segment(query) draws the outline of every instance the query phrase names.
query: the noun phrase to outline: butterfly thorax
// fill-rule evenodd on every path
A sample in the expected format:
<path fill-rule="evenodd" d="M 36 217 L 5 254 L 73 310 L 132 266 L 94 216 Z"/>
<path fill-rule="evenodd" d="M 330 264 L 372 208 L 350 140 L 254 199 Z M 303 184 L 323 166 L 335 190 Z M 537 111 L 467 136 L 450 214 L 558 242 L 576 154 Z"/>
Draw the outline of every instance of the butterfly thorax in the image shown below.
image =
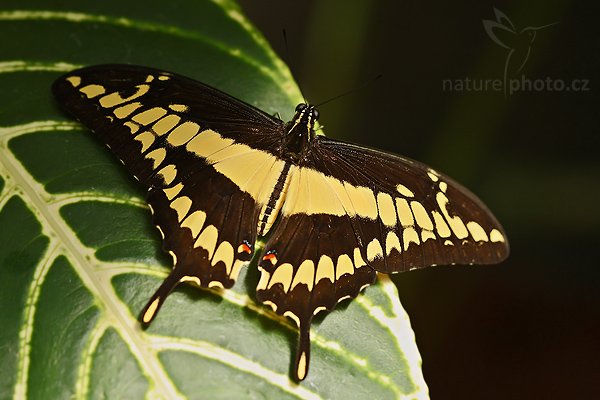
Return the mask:
<path fill-rule="evenodd" d="M 314 125 L 319 116 L 318 111 L 311 105 L 301 103 L 296 108 L 296 112 L 292 120 L 283 125 L 283 138 L 280 147 L 278 148 L 279 156 L 286 161 L 284 168 L 279 175 L 267 202 L 262 207 L 259 216 L 257 235 L 262 236 L 268 233 L 276 218 L 285 200 L 290 177 L 289 173 L 292 165 L 300 166 L 304 165 L 307 160 L 311 150 L 313 140 L 315 136 Z"/>
<path fill-rule="evenodd" d="M 292 120 L 291 120 L 284 125 L 284 135 L 281 148 L 280 149 L 282 157 L 295 164 L 300 163 L 308 153 L 310 149 L 310 144 L 315 135 L 314 126 L 319 116 L 318 110 L 314 106 L 302 103 L 296 107 L 296 112 Z"/>

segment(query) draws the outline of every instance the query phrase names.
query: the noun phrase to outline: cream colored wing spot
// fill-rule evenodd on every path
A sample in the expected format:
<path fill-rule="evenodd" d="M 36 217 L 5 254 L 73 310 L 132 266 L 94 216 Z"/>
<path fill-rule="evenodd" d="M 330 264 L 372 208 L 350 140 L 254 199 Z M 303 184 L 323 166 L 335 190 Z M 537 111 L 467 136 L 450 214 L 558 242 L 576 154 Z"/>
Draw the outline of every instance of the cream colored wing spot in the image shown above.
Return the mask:
<path fill-rule="evenodd" d="M 422 228 L 426 230 L 433 231 L 434 227 L 433 223 L 424 207 L 420 202 L 416 201 L 411 201 L 410 205 L 415 218 L 418 225 Z"/>
<path fill-rule="evenodd" d="M 229 275 L 234 261 L 234 250 L 232 245 L 227 241 L 223 241 L 218 247 L 211 261 L 211 265 L 214 266 L 220 261 L 223 261 L 225 265 L 227 274 Z"/>
<path fill-rule="evenodd" d="M 67 80 L 72 86 L 76 88 L 77 87 L 81 84 L 81 77 L 77 76 L 71 76 L 66 78 L 66 82 Z"/>
<path fill-rule="evenodd" d="M 274 272 L 271 277 L 271 278 L 267 287 L 269 290 L 274 284 L 281 283 L 283 286 L 283 290 L 287 293 L 290 287 L 292 281 L 293 273 L 293 266 L 288 263 L 284 263 L 279 266 Z"/>
<path fill-rule="evenodd" d="M 113 111 L 113 113 L 117 118 L 122 119 L 127 117 L 130 115 L 139 108 L 143 105 L 139 102 L 134 102 L 117 108 Z"/>
<path fill-rule="evenodd" d="M 427 240 L 431 239 L 435 240 L 436 238 L 435 234 L 432 231 L 423 229 L 425 230 L 422 230 L 421 235 L 422 242 L 426 242 Z"/>
<path fill-rule="evenodd" d="M 220 281 L 211 281 L 210 283 L 209 281 L 208 287 L 211 288 L 226 289 Z"/>
<path fill-rule="evenodd" d="M 336 268 L 336 280 L 338 280 L 345 274 L 354 274 L 354 266 L 350 257 L 346 254 L 343 254 L 338 257 Z"/>
<path fill-rule="evenodd" d="M 129 122 L 125 122 L 123 125 L 129 128 L 131 133 L 131 134 L 135 134 L 140 128 L 140 126 L 139 125 L 128 121 Z"/>
<path fill-rule="evenodd" d="M 339 303 L 345 300 L 350 299 L 353 297 L 349 295 L 345 295 L 347 296 L 344 296 L 339 299 L 338 299 L 337 303 Z"/>
<path fill-rule="evenodd" d="M 207 129 L 187 143 L 186 148 L 188 151 L 204 158 L 209 159 L 214 154 L 232 145 L 234 140 L 223 138 L 217 133 L 209 129 Z"/>
<path fill-rule="evenodd" d="M 212 259 L 215 249 L 217 243 L 218 235 L 218 231 L 216 227 L 212 225 L 208 225 L 202 232 L 198 237 L 198 238 L 194 244 L 194 248 L 200 247 L 208 251 L 208 259 Z"/>
<path fill-rule="evenodd" d="M 366 187 L 354 186 L 344 181 L 343 185 L 348 197 L 351 201 L 349 209 L 350 210 L 354 209 L 355 214 L 364 217 L 369 218 L 373 220 L 377 219 L 378 213 L 376 200 L 373 191 Z"/>
<path fill-rule="evenodd" d="M 174 267 L 176 264 L 177 266 L 178 258 L 177 260 L 177 256 L 173 251 L 169 251 L 170 256 L 171 255 Z"/>
<path fill-rule="evenodd" d="M 471 234 L 471 235 L 475 241 L 481 241 L 488 242 L 489 240 L 487 235 L 485 231 L 481 226 L 481 225 L 474 221 L 471 221 L 466 224 L 467 228 Z"/>
<path fill-rule="evenodd" d="M 277 311 L 277 305 L 270 301 L 267 300 L 263 301 L 263 304 L 271 307 L 274 313 L 275 312 Z"/>
<path fill-rule="evenodd" d="M 236 144 L 233 144 L 222 148 L 206 158 L 213 164 L 213 166 L 227 176 L 231 176 L 233 181 L 237 184 L 241 185 L 248 182 L 254 176 L 255 172 L 253 169 L 249 169 L 248 166 L 262 164 L 276 158 L 268 153 L 252 149 L 249 146 Z M 251 164 L 245 164 L 245 168 L 248 172 L 239 171 L 236 175 L 236 169 L 245 163 L 253 163 Z M 281 167 L 285 164 L 282 160 Z"/>
<path fill-rule="evenodd" d="M 449 246 L 454 246 L 454 243 L 453 242 L 449 240 L 445 240 L 444 245 Z"/>
<path fill-rule="evenodd" d="M 154 80 L 154 76 L 152 75 L 148 75 L 145 81 L 145 83 L 149 83 L 153 81 Z"/>
<path fill-rule="evenodd" d="M 313 287 L 315 275 L 315 266 L 313 260 L 304 260 L 301 264 L 296 273 L 294 277 L 293 281 L 291 285 L 291 289 L 294 289 L 295 286 L 299 284 L 305 284 L 308 288 L 309 291 L 311 291 Z"/>
<path fill-rule="evenodd" d="M 288 202 L 284 203 L 282 210 L 283 215 L 291 215 L 301 213 L 310 215 L 323 213 L 338 216 L 359 216 L 376 220 L 379 215 L 377 202 L 374 192 L 366 187 L 356 186 L 325 175 L 318 171 L 308 168 L 303 168 L 292 166 L 290 170 L 290 180 L 287 197 L 298 199 L 294 204 Z"/>
<path fill-rule="evenodd" d="M 174 128 L 167 138 L 167 140 L 170 144 L 174 146 L 178 146 L 182 145 L 186 143 L 191 139 L 198 133 L 200 129 L 199 125 L 191 121 L 187 121 Z"/>
<path fill-rule="evenodd" d="M 232 139 L 223 138 L 217 133 L 211 130 L 204 130 L 188 142 L 186 146 L 187 150 L 204 158 L 220 173 L 227 177 L 243 191 L 247 193 L 261 206 L 268 203 L 272 189 L 262 182 L 276 182 L 286 163 L 266 152 L 254 149 L 246 145 L 235 143 Z M 271 168 L 262 168 L 263 165 L 271 165 Z"/>
<path fill-rule="evenodd" d="M 447 209 L 449 201 L 445 194 L 439 191 L 436 195 L 436 200 L 441 211 L 446 220 L 450 226 L 451 229 L 457 237 L 457 238 L 462 239 L 466 238 L 468 236 L 468 232 L 466 227 L 461 219 L 457 216 L 451 217 L 449 214 Z"/>
<path fill-rule="evenodd" d="M 346 214 L 341 203 L 336 201 L 331 201 L 335 196 L 330 186 L 328 186 L 326 181 L 327 177 L 315 170 L 292 166 L 289 173 L 290 175 L 289 191 L 288 196 L 294 199 L 294 202 L 284 203 L 283 208 L 284 215 L 288 215 L 300 213 L 304 213 L 308 215 L 323 213 L 340 216 Z"/>
<path fill-rule="evenodd" d="M 365 283 L 367 284 L 362 285 L 359 290 L 361 292 L 369 286 L 372 284 L 368 283 Z"/>
<path fill-rule="evenodd" d="M 396 207 L 399 219 L 403 227 L 409 227 L 414 225 L 414 218 L 408 203 L 404 198 L 396 198 Z"/>
<path fill-rule="evenodd" d="M 374 238 L 367 246 L 367 260 L 371 262 L 378 258 L 383 258 L 383 250 L 380 243 L 378 239 Z"/>
<path fill-rule="evenodd" d="M 377 204 L 374 200 L 373 193 L 369 188 L 363 188 L 367 191 L 362 191 L 358 188 L 349 184 L 346 184 L 339 180 L 325 175 L 321 175 L 324 182 L 329 188 L 333 195 L 332 199 L 336 199 L 341 204 L 336 205 L 335 212 L 338 213 L 347 214 L 351 216 L 358 215 L 375 217 L 371 219 L 377 219 Z M 349 190 L 358 197 L 351 199 L 348 193 Z"/>
<path fill-rule="evenodd" d="M 258 282 L 256 290 L 265 290 L 270 279 L 270 275 L 268 271 L 261 267 L 258 267 L 259 271 L 260 271 L 261 275 L 259 282 Z"/>
<path fill-rule="evenodd" d="M 160 234 L 162 239 L 164 240 L 165 239 L 165 235 L 162 229 L 159 225 L 155 225 L 158 230 Z"/>
<path fill-rule="evenodd" d="M 272 190 L 271 185 L 265 185 L 265 182 L 276 182 L 285 166 L 285 162 L 279 160 L 267 153 L 257 150 L 254 150 L 241 154 L 218 161 L 208 157 L 209 162 L 214 162 L 213 167 L 219 172 L 235 183 L 240 189 L 251 196 L 259 206 L 261 206 L 268 203 Z M 265 164 L 273 166 L 270 168 L 260 168 Z M 223 155 L 225 151 L 215 154 L 215 156 Z"/>
<path fill-rule="evenodd" d="M 144 111 L 133 116 L 132 120 L 142 125 L 147 125 L 156 121 L 164 116 L 168 112 L 164 108 L 158 107 L 154 107 Z"/>
<path fill-rule="evenodd" d="M 397 192 L 403 196 L 406 197 L 410 197 L 410 198 L 414 197 L 414 193 L 409 189 L 405 186 L 401 184 L 398 184 L 396 188 Z"/>
<path fill-rule="evenodd" d="M 419 246 L 420 242 L 419 237 L 416 231 L 413 227 L 407 227 L 403 232 L 404 251 L 408 250 L 410 243 L 414 243 Z"/>
<path fill-rule="evenodd" d="M 440 237 L 445 238 L 450 237 L 451 233 L 450 229 L 441 215 L 441 214 L 436 211 L 432 211 L 432 215 L 433 215 L 437 232 Z"/>
<path fill-rule="evenodd" d="M 329 187 L 330 187 L 338 201 L 341 203 L 344 210 L 346 214 L 351 215 L 356 215 L 358 212 L 352 200 L 349 196 L 347 189 L 342 181 L 329 177 L 324 176 L 325 179 Z M 358 202 L 359 211 L 361 209 L 360 202 Z M 361 211 L 366 211 L 365 209 Z"/>
<path fill-rule="evenodd" d="M 439 175 L 437 172 L 430 168 L 427 173 L 429 177 L 433 182 L 437 182 L 439 179 Z"/>
<path fill-rule="evenodd" d="M 176 112 L 187 112 L 189 108 L 188 106 L 181 104 L 172 104 L 168 106 L 170 109 Z"/>
<path fill-rule="evenodd" d="M 397 220 L 396 215 L 396 211 L 394 205 L 393 199 L 390 195 L 386 193 L 381 192 L 377 194 L 377 201 L 379 213 L 382 222 L 387 226 L 396 226 Z"/>
<path fill-rule="evenodd" d="M 357 246 L 356 248 L 354 248 L 353 256 L 353 260 L 355 268 L 358 269 L 366 265 L 366 263 L 362 257 L 360 250 Z"/>
<path fill-rule="evenodd" d="M 247 261 L 239 260 L 235 260 L 233 264 L 233 266 L 229 275 L 230 279 L 237 280 L 237 279 L 242 267 L 248 263 Z"/>
<path fill-rule="evenodd" d="M 144 314 L 142 319 L 144 323 L 148 323 L 151 321 L 155 314 L 157 310 L 157 308 L 160 302 L 160 297 L 157 297 L 151 304 L 148 308 Z"/>
<path fill-rule="evenodd" d="M 314 309 L 316 310 L 313 311 L 313 315 L 317 315 L 318 313 L 322 311 L 326 311 L 327 309 L 327 308 L 323 306 L 320 306 Z"/>
<path fill-rule="evenodd" d="M 170 185 L 174 180 L 176 178 L 177 172 L 176 166 L 173 164 L 169 164 L 161 169 L 161 170 L 156 174 L 161 176 L 166 185 Z"/>
<path fill-rule="evenodd" d="M 221 141 L 215 148 L 215 152 L 211 154 L 207 154 L 206 158 L 210 160 L 215 164 L 226 162 L 233 158 L 236 158 L 240 156 L 246 156 L 257 151 L 243 144 L 236 144 L 232 139 L 225 139 L 218 135 L 211 138 L 211 142 Z M 212 136 L 213 131 L 209 130 L 206 133 L 210 132 Z M 227 144 L 224 147 L 223 144 Z"/>
<path fill-rule="evenodd" d="M 176 211 L 178 218 L 178 222 L 182 222 L 187 215 L 192 205 L 192 200 L 186 196 L 182 196 L 177 198 L 171 202 L 170 207 Z"/>
<path fill-rule="evenodd" d="M 181 224 L 181 227 L 190 229 L 192 237 L 195 238 L 198 236 L 206 220 L 206 214 L 202 211 L 198 210 L 193 212 L 186 217 Z"/>
<path fill-rule="evenodd" d="M 88 99 L 94 98 L 101 95 L 105 93 L 105 89 L 103 86 L 95 84 L 91 84 L 78 89 L 81 93 L 85 94 Z"/>
<path fill-rule="evenodd" d="M 180 280 L 181 284 L 182 283 L 186 282 L 191 283 L 199 287 L 201 287 L 201 282 L 200 277 L 187 275 L 188 276 L 183 276 Z"/>
<path fill-rule="evenodd" d="M 302 352 L 299 359 L 296 374 L 299 380 L 303 380 L 306 376 L 307 372 L 306 357 L 306 353 Z"/>
<path fill-rule="evenodd" d="M 490 241 L 495 243 L 498 242 L 505 242 L 505 240 L 503 236 L 500 232 L 500 231 L 496 229 L 492 229 L 490 232 L 489 239 L 490 237 Z"/>
<path fill-rule="evenodd" d="M 163 148 L 158 148 L 146 154 L 146 158 L 152 160 L 153 162 L 153 169 L 157 169 L 163 162 L 166 157 L 166 150 Z"/>
<path fill-rule="evenodd" d="M 166 75 L 160 75 L 158 78 L 158 80 L 162 81 L 166 81 L 170 79 L 170 76 Z"/>
<path fill-rule="evenodd" d="M 287 310 L 289 311 L 284 312 L 283 316 L 288 317 L 294 321 L 299 328 L 300 325 L 300 321 L 296 314 L 295 314 L 291 311 Z"/>
<path fill-rule="evenodd" d="M 441 191 L 445 193 L 447 190 L 447 183 L 442 181 L 442 182 L 439 183 L 439 187 Z"/>
<path fill-rule="evenodd" d="M 178 116 L 173 114 L 169 114 L 159 120 L 153 125 L 152 129 L 159 137 L 165 134 L 175 127 L 179 122 L 181 118 Z"/>
<path fill-rule="evenodd" d="M 136 86 L 136 92 L 131 95 L 131 96 L 124 98 L 117 92 L 110 93 L 100 98 L 99 102 L 102 107 L 107 108 L 111 108 L 117 106 L 135 99 L 145 94 L 150 90 L 150 85 L 143 84 Z"/>
<path fill-rule="evenodd" d="M 395 249 L 399 252 L 401 253 L 402 252 L 402 248 L 398 237 L 395 232 L 391 231 L 387 233 L 385 245 L 387 255 L 389 256 L 393 249 Z"/>
<path fill-rule="evenodd" d="M 321 255 L 317 267 L 315 281 L 317 283 L 322 279 L 329 279 L 331 283 L 335 283 L 335 271 L 334 264 L 332 258 L 326 255 Z"/>
<path fill-rule="evenodd" d="M 150 147 L 154 142 L 155 138 L 153 134 L 150 132 L 146 131 L 139 134 L 134 137 L 135 140 L 141 142 L 142 146 L 141 152 L 143 153 L 144 152 L 150 148 Z"/>
<path fill-rule="evenodd" d="M 183 188 L 183 184 L 181 182 L 176 185 L 170 188 L 162 189 L 165 194 L 168 200 L 171 200 L 179 194 Z"/>

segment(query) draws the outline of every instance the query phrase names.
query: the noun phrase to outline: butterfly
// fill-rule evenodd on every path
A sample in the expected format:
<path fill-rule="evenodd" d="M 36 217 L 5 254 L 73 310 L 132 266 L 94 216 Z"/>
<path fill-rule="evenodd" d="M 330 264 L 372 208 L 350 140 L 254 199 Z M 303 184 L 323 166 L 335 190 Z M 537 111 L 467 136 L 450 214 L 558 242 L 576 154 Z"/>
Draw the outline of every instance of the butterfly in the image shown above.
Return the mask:
<path fill-rule="evenodd" d="M 148 327 L 173 289 L 184 281 L 205 288 L 232 288 L 242 268 L 256 257 L 261 276 L 256 289 L 256 298 L 279 314 L 293 319 L 300 331 L 292 378 L 299 382 L 307 376 L 310 358 L 310 325 L 315 314 L 332 311 L 340 301 L 357 295 L 376 280 L 377 273 L 394 273 L 441 264 L 493 264 L 508 257 L 509 248 L 505 233 L 496 218 L 476 196 L 450 178 L 415 160 L 315 134 L 315 126 L 320 114 L 311 104 L 301 103 L 288 123 L 203 83 L 176 74 L 146 67 L 127 65 L 98 65 L 75 70 L 55 80 L 52 91 L 63 108 L 95 133 L 145 188 L 153 220 L 163 239 L 163 249 L 173 257 L 173 269 L 140 313 L 141 324 Z M 257 238 L 265 237 L 265 248 L 257 250 Z"/>

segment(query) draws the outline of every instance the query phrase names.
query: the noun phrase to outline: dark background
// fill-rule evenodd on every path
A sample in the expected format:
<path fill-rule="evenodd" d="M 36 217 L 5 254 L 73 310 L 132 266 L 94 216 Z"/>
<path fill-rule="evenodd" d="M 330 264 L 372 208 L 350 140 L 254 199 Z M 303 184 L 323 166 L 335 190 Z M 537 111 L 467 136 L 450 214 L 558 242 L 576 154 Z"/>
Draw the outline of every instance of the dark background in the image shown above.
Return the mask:
<path fill-rule="evenodd" d="M 377 147 L 418 159 L 453 177 L 477 193 L 503 223 L 511 243 L 511 257 L 501 265 L 486 267 L 439 267 L 395 276 L 401 300 L 409 313 L 423 360 L 423 371 L 433 399 L 600 399 L 600 264 L 598 260 L 600 217 L 600 164 L 598 155 L 600 126 L 600 11 L 593 2 L 553 1 L 479 1 L 453 2 L 334 0 L 318 1 L 242 0 L 243 9 L 290 66 L 308 102 L 317 103 L 361 85 L 381 73 L 384 77 L 319 109 L 327 135 Z M 508 50 L 493 41 L 484 29 L 482 20 L 495 19 L 494 6 L 508 16 L 517 30 L 559 22 L 538 32 L 521 75 L 530 80 L 553 78 L 569 86 L 574 79 L 588 81 L 586 91 L 561 90 L 520 91 L 508 96 L 493 90 L 443 90 L 444 79 L 502 79 Z M 524 36 L 503 37 L 521 56 L 530 43 Z M 281 33 L 284 27 L 288 33 L 289 51 L 287 55 Z"/>

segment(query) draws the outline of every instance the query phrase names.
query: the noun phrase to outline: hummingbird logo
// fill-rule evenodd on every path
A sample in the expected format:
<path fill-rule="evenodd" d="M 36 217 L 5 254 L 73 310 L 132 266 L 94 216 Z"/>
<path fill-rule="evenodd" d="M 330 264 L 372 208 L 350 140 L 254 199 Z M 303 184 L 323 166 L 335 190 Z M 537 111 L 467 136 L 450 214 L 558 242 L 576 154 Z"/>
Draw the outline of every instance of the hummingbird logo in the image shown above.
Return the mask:
<path fill-rule="evenodd" d="M 488 35 L 494 42 L 508 51 L 504 66 L 504 91 L 506 96 L 506 84 L 508 77 L 514 76 L 520 73 L 523 69 L 528 60 L 531 53 L 532 47 L 538 31 L 542 30 L 557 24 L 558 22 L 536 27 L 528 27 L 518 30 L 508 17 L 508 16 L 498 9 L 494 8 L 494 13 L 497 20 L 483 20 L 483 25 L 485 30 Z"/>

